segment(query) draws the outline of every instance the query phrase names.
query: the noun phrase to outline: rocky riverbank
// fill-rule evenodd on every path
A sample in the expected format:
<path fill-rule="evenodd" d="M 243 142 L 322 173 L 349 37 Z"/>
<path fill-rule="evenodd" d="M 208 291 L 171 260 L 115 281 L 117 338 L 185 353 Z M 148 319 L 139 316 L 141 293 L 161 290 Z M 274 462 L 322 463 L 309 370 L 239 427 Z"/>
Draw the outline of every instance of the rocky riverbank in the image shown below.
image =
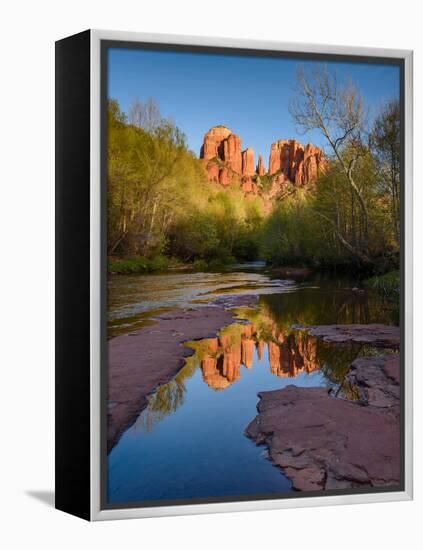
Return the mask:
<path fill-rule="evenodd" d="M 259 394 L 258 415 L 247 427 L 246 434 L 259 445 L 264 444 L 269 448 L 269 457 L 291 479 L 294 489 L 302 491 L 340 489 L 367 486 L 394 486 L 400 484 L 400 359 L 398 354 L 386 354 L 381 356 L 357 358 L 352 364 L 346 378 L 351 390 L 356 396 L 356 400 L 348 400 L 331 395 L 328 389 L 318 387 L 302 388 L 291 385 L 283 389 Z M 392 334 L 394 340 L 376 339 L 369 329 L 367 338 L 379 342 L 395 344 L 397 334 Z M 333 335 L 333 328 L 317 327 L 314 331 L 320 334 Z M 342 333 L 350 339 L 353 331 L 349 328 Z M 356 332 L 362 339 L 364 328 Z M 380 327 L 379 336 L 386 331 Z M 338 326 L 338 337 L 343 331 Z"/>

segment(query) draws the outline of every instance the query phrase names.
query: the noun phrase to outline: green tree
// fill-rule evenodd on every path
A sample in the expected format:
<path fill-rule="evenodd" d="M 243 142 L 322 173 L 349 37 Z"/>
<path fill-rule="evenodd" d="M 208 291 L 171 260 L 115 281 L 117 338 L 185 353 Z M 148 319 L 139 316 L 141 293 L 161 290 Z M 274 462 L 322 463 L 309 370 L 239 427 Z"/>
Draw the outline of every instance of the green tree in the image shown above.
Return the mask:
<path fill-rule="evenodd" d="M 180 207 L 187 190 L 184 179 L 198 170 L 196 166 L 197 161 L 187 149 L 184 136 L 170 121 L 161 118 L 151 131 L 127 123 L 116 102 L 111 101 L 109 105 L 108 149 L 108 207 L 109 211 L 108 244 L 108 253 L 128 255 L 140 254 L 148 256 L 164 250 L 166 243 L 166 232 L 174 221 L 174 212 Z"/>

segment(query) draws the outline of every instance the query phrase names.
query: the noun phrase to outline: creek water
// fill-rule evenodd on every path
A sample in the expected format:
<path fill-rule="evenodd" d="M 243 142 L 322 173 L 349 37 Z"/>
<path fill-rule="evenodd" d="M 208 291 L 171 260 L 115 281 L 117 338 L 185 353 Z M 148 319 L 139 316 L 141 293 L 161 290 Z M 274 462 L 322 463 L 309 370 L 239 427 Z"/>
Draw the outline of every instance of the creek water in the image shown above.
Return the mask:
<path fill-rule="evenodd" d="M 109 337 L 132 331 L 154 321 L 154 315 L 165 310 L 194 304 L 198 307 L 221 294 L 258 293 L 260 297 L 256 308 L 238 308 L 237 314 L 242 321 L 224 327 L 215 338 L 209 338 L 189 344 L 195 351 L 173 380 L 157 389 L 135 422 L 122 436 L 109 455 L 107 493 L 109 503 L 174 501 L 190 499 L 255 496 L 283 493 L 292 490 L 290 481 L 269 461 L 265 448 L 257 446 L 244 435 L 245 428 L 255 416 L 259 392 L 279 389 L 291 384 L 299 386 L 325 386 L 337 388 L 342 385 L 347 368 L 358 355 L 378 352 L 358 345 L 330 345 L 309 336 L 298 327 L 312 324 L 395 322 L 395 315 L 376 294 L 358 291 L 356 283 L 342 279 L 315 278 L 301 282 L 272 278 L 260 270 L 246 271 L 239 265 L 237 272 L 116 276 L 109 280 Z"/>

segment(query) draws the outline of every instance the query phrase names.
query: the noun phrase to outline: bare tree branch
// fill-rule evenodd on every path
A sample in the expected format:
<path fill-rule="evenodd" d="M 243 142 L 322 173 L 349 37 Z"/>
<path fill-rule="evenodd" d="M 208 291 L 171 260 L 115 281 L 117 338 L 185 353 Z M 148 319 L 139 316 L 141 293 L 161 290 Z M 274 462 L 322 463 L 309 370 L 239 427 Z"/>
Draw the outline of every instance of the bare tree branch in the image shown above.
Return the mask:
<path fill-rule="evenodd" d="M 297 93 L 290 105 L 290 113 L 298 128 L 304 133 L 313 130 L 319 130 L 326 140 L 331 149 L 335 159 L 339 164 L 350 186 L 357 198 L 363 215 L 364 235 L 364 250 L 368 248 L 368 211 L 365 199 L 354 178 L 354 171 L 357 159 L 363 154 L 362 133 L 364 126 L 364 113 L 362 97 L 350 81 L 345 86 L 340 86 L 335 73 L 331 74 L 326 65 L 313 64 L 307 72 L 303 66 L 298 67 L 297 76 Z M 345 149 L 349 151 L 349 156 L 353 150 L 353 157 L 350 161 L 344 154 Z"/>

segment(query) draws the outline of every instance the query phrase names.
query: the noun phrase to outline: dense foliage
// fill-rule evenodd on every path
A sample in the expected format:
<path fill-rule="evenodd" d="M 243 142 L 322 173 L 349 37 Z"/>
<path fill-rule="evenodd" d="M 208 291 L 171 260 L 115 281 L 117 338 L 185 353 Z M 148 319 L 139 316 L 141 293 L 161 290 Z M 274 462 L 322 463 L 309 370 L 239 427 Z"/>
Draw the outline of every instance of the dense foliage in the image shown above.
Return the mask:
<path fill-rule="evenodd" d="M 393 222 L 390 199 L 380 186 L 377 165 L 368 148 L 357 161 L 355 169 L 355 179 L 365 201 L 368 219 L 365 226 L 363 211 L 359 206 L 356 196 L 343 175 L 338 169 L 336 162 L 331 162 L 327 173 L 319 179 L 313 188 L 306 191 L 299 191 L 277 204 L 263 227 L 263 245 L 266 257 L 274 264 L 317 264 L 345 266 L 354 265 L 358 268 L 364 268 L 385 271 L 398 265 L 399 244 Z M 367 241 L 365 258 L 353 250 L 363 250 L 365 231 Z"/>
<path fill-rule="evenodd" d="M 370 278 L 365 281 L 365 287 L 373 289 L 377 291 L 383 296 L 394 301 L 398 301 L 400 293 L 400 274 L 398 270 L 390 272 L 381 275 L 376 275 Z"/>
<path fill-rule="evenodd" d="M 158 116 L 154 124 L 149 118 L 149 130 L 127 122 L 116 101 L 109 102 L 108 137 L 108 254 L 112 256 L 148 259 L 161 254 L 176 257 L 185 262 L 200 260 L 216 265 L 227 263 L 235 258 L 251 260 L 259 256 L 259 231 L 262 220 L 262 200 L 246 200 L 238 187 L 222 191 L 208 183 L 202 164 L 187 148 L 184 137 L 172 122 Z"/>

